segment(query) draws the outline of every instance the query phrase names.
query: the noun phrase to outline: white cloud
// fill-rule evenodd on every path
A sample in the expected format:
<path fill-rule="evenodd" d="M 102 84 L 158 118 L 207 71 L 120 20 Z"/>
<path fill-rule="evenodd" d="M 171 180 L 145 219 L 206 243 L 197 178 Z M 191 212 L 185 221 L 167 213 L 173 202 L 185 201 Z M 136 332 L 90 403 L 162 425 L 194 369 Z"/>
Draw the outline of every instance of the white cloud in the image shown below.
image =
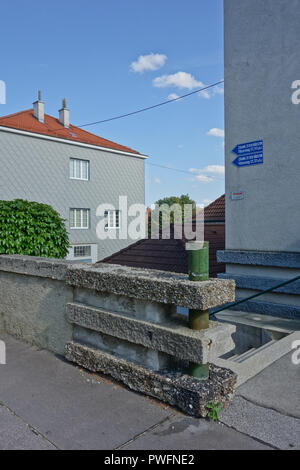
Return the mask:
<path fill-rule="evenodd" d="M 200 96 L 206 99 L 210 99 L 211 97 L 211 96 L 208 90 L 204 90 L 200 92 L 199 91 L 199 96 Z"/>
<path fill-rule="evenodd" d="M 194 180 L 199 181 L 203 183 L 209 183 L 213 181 L 215 179 L 211 176 L 200 174 L 199 174 L 195 176 Z"/>
<path fill-rule="evenodd" d="M 224 175 L 225 173 L 225 167 L 222 165 L 207 165 L 207 166 L 201 169 L 194 168 L 190 168 L 189 170 L 190 172 L 195 174 L 191 181 L 199 181 L 203 183 L 208 183 L 213 182 L 216 178 L 217 176 Z"/>
<path fill-rule="evenodd" d="M 180 89 L 186 89 L 191 90 L 195 88 L 200 88 L 205 86 L 201 81 L 197 81 L 191 73 L 181 72 L 183 71 L 168 75 L 164 75 L 157 77 L 153 80 L 153 85 L 158 88 L 171 87 L 176 87 Z"/>
<path fill-rule="evenodd" d="M 210 129 L 207 133 L 207 135 L 217 137 L 223 138 L 225 137 L 225 133 L 224 130 L 217 128 L 214 128 Z"/>
<path fill-rule="evenodd" d="M 154 178 L 155 185 L 156 184 L 161 184 L 161 180 L 158 178 Z"/>
<path fill-rule="evenodd" d="M 209 165 L 201 169 L 191 168 L 188 170 L 192 173 L 196 173 L 201 174 L 205 173 L 214 174 L 225 174 L 225 166 L 223 165 Z"/>
<path fill-rule="evenodd" d="M 206 173 L 219 174 L 225 174 L 225 166 L 223 165 L 207 165 L 202 171 Z"/>
<path fill-rule="evenodd" d="M 215 88 L 214 86 L 213 93 L 215 95 L 219 94 L 223 95 L 224 93 L 224 86 L 216 86 Z"/>
<path fill-rule="evenodd" d="M 168 100 L 171 100 L 179 98 L 179 94 L 178 96 L 176 93 L 172 93 L 168 95 Z"/>
<path fill-rule="evenodd" d="M 165 63 L 167 59 L 167 56 L 163 54 L 157 54 L 151 53 L 147 55 L 140 55 L 137 60 L 131 63 L 131 69 L 132 71 L 142 73 L 149 70 L 152 71 L 156 70 L 162 67 Z"/>

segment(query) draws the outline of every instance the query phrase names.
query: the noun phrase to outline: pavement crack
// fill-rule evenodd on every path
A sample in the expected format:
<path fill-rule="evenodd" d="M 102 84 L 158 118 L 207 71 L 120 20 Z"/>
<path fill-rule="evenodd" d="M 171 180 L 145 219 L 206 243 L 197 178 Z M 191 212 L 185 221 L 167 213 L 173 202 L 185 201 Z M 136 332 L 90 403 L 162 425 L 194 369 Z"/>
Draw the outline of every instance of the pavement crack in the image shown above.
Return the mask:
<path fill-rule="evenodd" d="M 277 409 L 276 408 L 261 404 L 244 396 L 241 394 L 235 396 L 240 397 L 246 401 L 247 401 L 252 404 L 261 408 L 264 408 L 278 413 L 283 416 L 292 418 L 298 420 L 300 420 L 300 418 L 288 413 L 285 413 Z"/>
<path fill-rule="evenodd" d="M 155 429 L 159 426 L 163 424 L 175 416 L 176 416 L 176 412 L 172 413 L 165 418 L 151 426 L 144 431 L 136 435 L 131 439 L 122 444 L 114 449 L 115 450 L 120 450 L 126 446 L 127 445 L 135 441 L 141 437 L 145 435 L 149 432 Z"/>
<path fill-rule="evenodd" d="M 222 424 L 224 426 L 230 429 L 232 429 L 243 435 L 248 437 L 272 449 L 277 450 L 281 450 L 280 448 L 273 445 L 256 437 L 238 429 L 238 428 L 228 424 L 222 421 L 222 419 L 220 419 L 220 421 Z"/>
<path fill-rule="evenodd" d="M 12 409 L 4 403 L 5 402 L 0 401 L 0 406 L 4 408 L 14 415 L 16 417 L 22 421 L 30 430 L 31 432 L 37 436 L 41 437 L 42 439 L 46 441 L 54 447 L 55 447 L 56 450 L 61 450 L 57 445 L 39 431 L 33 426 L 28 423 L 23 417 L 19 415 Z"/>

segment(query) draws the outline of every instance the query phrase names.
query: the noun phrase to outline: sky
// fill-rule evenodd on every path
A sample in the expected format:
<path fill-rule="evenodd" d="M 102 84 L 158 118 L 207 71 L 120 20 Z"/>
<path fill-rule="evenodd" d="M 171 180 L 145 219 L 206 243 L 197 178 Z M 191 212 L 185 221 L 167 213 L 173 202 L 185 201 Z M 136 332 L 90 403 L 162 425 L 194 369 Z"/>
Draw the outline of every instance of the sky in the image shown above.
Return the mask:
<path fill-rule="evenodd" d="M 72 125 L 80 125 L 109 118 L 153 105 L 222 80 L 224 75 L 223 54 L 223 0 L 105 0 L 53 0 L 49 2 L 34 0 L 3 0 L 1 4 L 1 26 L 0 33 L 1 55 L 0 80 L 5 81 L 7 93 L 6 104 L 0 104 L 0 116 L 30 108 L 37 95 L 37 90 L 41 88 L 46 113 L 58 116 L 62 98 L 66 97 Z M 139 151 L 149 157 L 145 166 L 146 202 L 148 206 L 162 197 L 187 194 L 199 204 L 206 204 L 224 193 L 224 98 L 222 85 L 215 88 L 137 115 L 84 128 L 89 131 Z"/>

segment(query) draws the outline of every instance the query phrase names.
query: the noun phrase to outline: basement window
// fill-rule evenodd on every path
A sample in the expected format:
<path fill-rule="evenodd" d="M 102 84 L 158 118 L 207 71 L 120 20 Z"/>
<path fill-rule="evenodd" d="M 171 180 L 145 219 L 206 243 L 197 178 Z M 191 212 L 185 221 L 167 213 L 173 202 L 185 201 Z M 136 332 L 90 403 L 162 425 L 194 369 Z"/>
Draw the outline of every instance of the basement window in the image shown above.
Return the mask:
<path fill-rule="evenodd" d="M 70 179 L 84 180 L 87 181 L 90 179 L 90 162 L 87 160 L 83 160 L 72 158 L 70 158 Z"/>
<path fill-rule="evenodd" d="M 90 257 L 91 255 L 91 246 L 89 245 L 77 245 L 79 246 L 74 246 L 74 258 L 81 257 Z"/>

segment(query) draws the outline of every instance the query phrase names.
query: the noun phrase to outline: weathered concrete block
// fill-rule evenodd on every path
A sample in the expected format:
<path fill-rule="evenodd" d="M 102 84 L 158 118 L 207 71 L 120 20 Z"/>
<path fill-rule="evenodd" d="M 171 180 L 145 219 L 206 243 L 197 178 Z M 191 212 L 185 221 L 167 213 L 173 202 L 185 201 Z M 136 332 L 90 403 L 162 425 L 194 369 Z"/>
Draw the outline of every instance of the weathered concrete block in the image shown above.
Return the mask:
<path fill-rule="evenodd" d="M 104 292 L 98 292 L 90 289 L 74 288 L 74 302 L 114 312 L 129 315 L 134 318 L 155 323 L 161 323 L 167 320 L 171 315 L 176 314 L 177 309 L 176 305 L 171 305 L 137 299 L 120 295 Z"/>
<path fill-rule="evenodd" d="M 189 280 L 187 275 L 171 273 L 153 270 L 140 269 L 116 265 L 102 264 L 93 267 L 89 267 L 81 265 L 70 265 L 67 271 L 66 278 L 67 284 L 76 287 L 80 287 L 92 289 L 101 292 L 108 292 L 129 297 L 185 307 L 192 309 L 206 310 L 235 300 L 235 282 L 231 280 L 211 279 L 207 281 L 199 282 L 193 282 Z"/>
<path fill-rule="evenodd" d="M 73 336 L 73 341 L 93 348 L 131 362 L 143 367 L 149 368 L 157 371 L 165 369 L 185 371 L 188 370 L 189 363 L 176 358 L 163 352 L 153 350 L 137 343 L 132 343 L 114 336 L 104 334 L 100 332 L 91 330 L 75 325 Z"/>
<path fill-rule="evenodd" d="M 208 412 L 207 405 L 211 402 L 215 403 L 219 402 L 224 409 L 234 395 L 234 389 L 237 377 L 235 373 L 227 369 L 215 366 L 211 364 L 210 369 L 210 378 L 207 380 L 199 380 L 180 373 L 173 373 L 169 371 L 154 372 L 150 369 L 143 368 L 131 362 L 126 361 L 109 354 L 75 342 L 69 342 L 66 346 L 66 358 L 71 361 L 94 372 L 100 372 L 109 375 L 115 379 L 120 381 L 133 390 L 152 396 L 162 401 L 178 408 L 189 415 L 197 417 L 206 417 Z"/>
<path fill-rule="evenodd" d="M 179 359 L 200 363 L 205 363 L 210 362 L 214 358 L 226 353 L 234 349 L 234 344 L 231 336 L 235 331 L 235 326 L 228 324 L 220 324 L 212 321 L 209 330 L 197 331 L 187 328 L 186 319 L 179 315 L 174 316 L 170 319 L 158 325 L 153 323 L 142 321 L 118 313 L 90 307 L 76 303 L 69 303 L 67 306 L 67 315 L 70 322 L 90 330 L 96 331 L 149 348 L 153 350 L 163 352 Z"/>

